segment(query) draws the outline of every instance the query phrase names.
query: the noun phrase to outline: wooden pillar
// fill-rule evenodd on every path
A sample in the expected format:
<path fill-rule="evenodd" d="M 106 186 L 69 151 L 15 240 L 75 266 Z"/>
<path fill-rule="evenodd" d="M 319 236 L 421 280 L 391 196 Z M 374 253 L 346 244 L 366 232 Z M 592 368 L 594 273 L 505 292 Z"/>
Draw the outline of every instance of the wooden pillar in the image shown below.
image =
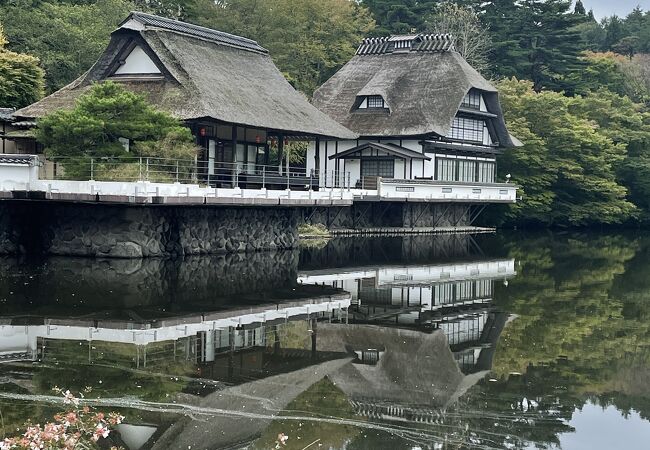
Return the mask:
<path fill-rule="evenodd" d="M 232 148 L 232 159 L 233 163 L 232 170 L 231 181 L 232 187 L 236 187 L 236 178 L 235 174 L 237 165 L 237 126 L 233 124 L 232 129 L 232 138 L 231 142 Z"/>
<path fill-rule="evenodd" d="M 282 173 L 282 161 L 284 154 L 284 136 L 281 132 L 278 135 L 278 170 L 281 175 Z"/>
<path fill-rule="evenodd" d="M 317 176 L 320 172 L 320 139 L 318 136 L 315 141 L 315 151 L 314 158 L 315 158 L 314 165 L 314 169 Z"/>

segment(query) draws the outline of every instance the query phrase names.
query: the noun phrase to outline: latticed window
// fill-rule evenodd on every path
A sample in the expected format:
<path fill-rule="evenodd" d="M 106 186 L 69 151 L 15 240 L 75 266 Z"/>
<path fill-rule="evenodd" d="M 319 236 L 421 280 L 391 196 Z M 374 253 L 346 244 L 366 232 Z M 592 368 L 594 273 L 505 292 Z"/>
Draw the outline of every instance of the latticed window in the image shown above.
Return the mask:
<path fill-rule="evenodd" d="M 436 179 L 442 181 L 456 181 L 456 168 L 457 162 L 455 159 L 441 158 L 436 158 L 437 168 L 437 174 Z"/>
<path fill-rule="evenodd" d="M 485 126 L 484 121 L 465 117 L 455 117 L 448 137 L 459 140 L 483 143 L 484 126 Z"/>
<path fill-rule="evenodd" d="M 362 160 L 361 169 L 361 176 L 367 176 L 373 177 L 394 178 L 394 160 L 390 159 L 384 160 Z"/>
<path fill-rule="evenodd" d="M 374 95 L 372 96 L 368 96 L 367 100 L 368 102 L 368 108 L 384 108 L 384 101 L 381 95 Z"/>
<path fill-rule="evenodd" d="M 493 162 L 478 162 L 478 182 L 483 183 L 494 183 L 495 179 L 495 174 L 496 164 Z"/>
<path fill-rule="evenodd" d="M 458 160 L 458 181 L 469 182 L 475 182 L 476 174 L 476 161 L 470 160 Z"/>
<path fill-rule="evenodd" d="M 461 106 L 467 108 L 473 109 L 480 110 L 481 102 L 481 96 L 480 92 L 475 90 L 470 90 L 472 91 L 468 92 L 464 98 Z"/>

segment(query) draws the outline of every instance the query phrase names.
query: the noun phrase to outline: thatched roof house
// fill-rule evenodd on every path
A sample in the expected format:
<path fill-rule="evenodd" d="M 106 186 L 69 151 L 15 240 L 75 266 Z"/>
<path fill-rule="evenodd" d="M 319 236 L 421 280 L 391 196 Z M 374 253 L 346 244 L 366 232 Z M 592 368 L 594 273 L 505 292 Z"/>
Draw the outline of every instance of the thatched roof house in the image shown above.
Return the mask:
<path fill-rule="evenodd" d="M 296 134 L 327 136 L 341 138 L 355 137 L 352 133 L 309 104 L 306 98 L 292 88 L 274 64 L 266 49 L 249 39 L 186 23 L 134 11 L 112 35 L 108 47 L 89 71 L 67 86 L 36 103 L 16 112 L 16 116 L 38 118 L 56 109 L 73 107 L 77 97 L 89 89 L 91 83 L 109 79 L 121 82 L 130 90 L 144 94 L 153 104 L 183 120 L 208 118 L 223 122 Z"/>
<path fill-rule="evenodd" d="M 497 89 L 468 64 L 453 47 L 453 37 L 445 35 L 418 34 L 365 39 L 353 58 L 314 93 L 314 105 L 341 124 L 360 135 L 359 139 L 342 142 L 331 142 L 313 149 L 316 168 L 350 171 L 358 187 L 364 187 L 364 180 L 378 177 L 407 180 L 422 179 L 479 183 L 494 183 L 496 174 L 494 155 L 518 143 L 508 132 L 499 101 Z"/>
<path fill-rule="evenodd" d="M 473 68 L 454 49 L 450 35 L 419 35 L 388 38 L 367 38 L 361 45 L 353 58 L 314 93 L 314 105 L 340 123 L 363 136 L 423 136 L 433 133 L 443 137 L 447 135 L 466 95 L 473 89 L 481 91 L 490 113 L 499 117 L 494 121 L 495 133 L 502 146 L 511 146 L 512 142 L 506 128 L 499 103 L 497 90 Z M 386 104 L 382 111 L 375 113 L 360 112 L 358 107 L 363 98 L 374 95 L 381 96 Z M 400 42 L 407 42 L 408 47 L 398 47 Z"/>

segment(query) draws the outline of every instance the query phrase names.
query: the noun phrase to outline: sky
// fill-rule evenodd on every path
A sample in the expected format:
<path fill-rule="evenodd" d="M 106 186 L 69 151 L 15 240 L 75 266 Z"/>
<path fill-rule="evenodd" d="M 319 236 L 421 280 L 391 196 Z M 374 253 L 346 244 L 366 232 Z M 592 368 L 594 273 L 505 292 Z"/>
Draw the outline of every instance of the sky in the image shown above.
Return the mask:
<path fill-rule="evenodd" d="M 637 6 L 639 6 L 645 10 L 650 10 L 650 0 L 583 0 L 586 10 L 593 9 L 596 18 L 600 20 L 601 19 L 615 14 L 619 16 L 625 16 Z"/>

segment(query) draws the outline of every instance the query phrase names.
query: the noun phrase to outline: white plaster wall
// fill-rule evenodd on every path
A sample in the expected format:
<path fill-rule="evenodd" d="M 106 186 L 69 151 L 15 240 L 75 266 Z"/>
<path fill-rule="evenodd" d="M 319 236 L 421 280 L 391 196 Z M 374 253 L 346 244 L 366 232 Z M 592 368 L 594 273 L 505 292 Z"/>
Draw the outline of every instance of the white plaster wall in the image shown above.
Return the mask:
<path fill-rule="evenodd" d="M 6 164 L 0 163 L 0 183 L 28 183 L 38 180 L 38 167 L 25 164 Z"/>
<path fill-rule="evenodd" d="M 132 51 L 126 59 L 124 64 L 117 69 L 115 73 L 118 75 L 139 74 L 159 74 L 160 70 L 144 51 L 141 47 L 137 46 Z"/>
<path fill-rule="evenodd" d="M 408 171 L 407 169 L 406 176 L 405 178 L 404 173 L 404 160 L 397 159 L 395 160 L 394 171 L 394 178 L 397 179 L 404 179 L 408 177 Z"/>

